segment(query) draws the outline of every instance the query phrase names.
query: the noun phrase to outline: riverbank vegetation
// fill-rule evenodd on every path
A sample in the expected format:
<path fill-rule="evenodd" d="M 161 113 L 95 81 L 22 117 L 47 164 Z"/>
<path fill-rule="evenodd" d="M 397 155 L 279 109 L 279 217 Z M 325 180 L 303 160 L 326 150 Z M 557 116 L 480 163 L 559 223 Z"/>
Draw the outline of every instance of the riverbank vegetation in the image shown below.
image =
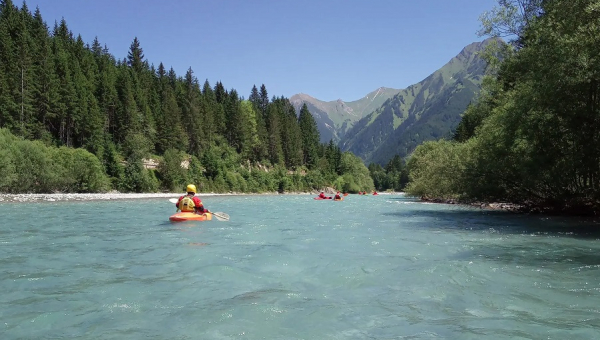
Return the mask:
<path fill-rule="evenodd" d="M 200 191 L 229 192 L 313 191 L 328 186 L 347 192 L 372 190 L 374 186 L 368 170 L 361 160 L 351 153 L 343 152 L 333 143 L 321 144 L 315 121 L 305 105 L 298 114 L 286 97 L 270 97 L 264 84 L 259 89 L 254 85 L 247 100 L 234 89 L 227 90 L 221 82 L 211 85 L 208 80 L 200 84 L 191 68 L 181 77 L 162 63 L 155 67 L 146 60 L 139 40 L 135 37 L 125 59 L 117 59 L 96 39 L 89 45 L 70 31 L 64 19 L 49 29 L 37 8 L 32 14 L 25 3 L 19 8 L 10 0 L 0 1 L 0 173 L 0 192 L 95 192 L 113 190 L 128 192 L 182 191 L 187 182 L 195 183 Z"/>
<path fill-rule="evenodd" d="M 489 59 L 492 75 L 485 80 L 479 100 L 467 109 L 452 141 L 428 142 L 418 147 L 408 162 L 410 181 L 406 189 L 409 194 L 422 197 L 456 199 L 464 201 L 511 202 L 537 210 L 583 214 L 600 212 L 600 57 L 600 0 L 565 0 L 543 1 L 530 0 L 526 1 L 500 1 L 501 6 L 494 11 L 483 16 L 483 33 L 500 37 L 504 32 L 514 38 L 510 44 L 499 44 L 494 54 L 501 57 Z"/>

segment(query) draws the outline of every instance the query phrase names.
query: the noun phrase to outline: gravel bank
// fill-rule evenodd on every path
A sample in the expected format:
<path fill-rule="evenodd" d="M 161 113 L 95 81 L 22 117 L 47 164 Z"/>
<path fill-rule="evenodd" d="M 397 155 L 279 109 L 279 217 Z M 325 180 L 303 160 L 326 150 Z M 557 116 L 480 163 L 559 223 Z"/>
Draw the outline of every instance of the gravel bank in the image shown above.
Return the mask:
<path fill-rule="evenodd" d="M 46 201 L 50 202 L 59 201 L 80 201 L 103 200 L 137 199 L 156 198 L 176 198 L 182 195 L 182 193 L 93 193 L 87 194 L 65 193 L 65 194 L 58 193 L 54 194 L 0 194 L 0 203 L 5 202 L 25 202 Z M 218 195 L 216 194 L 208 193 L 210 194 L 200 193 L 199 197 Z"/>
<path fill-rule="evenodd" d="M 110 193 L 91 193 L 87 194 L 67 193 L 43 194 L 0 194 L 0 203 L 21 202 L 28 202 L 45 201 L 49 202 L 62 201 L 81 201 L 104 200 L 120 200 L 137 199 L 160 198 L 177 198 L 184 193 L 126 193 L 112 192 Z M 255 195 L 280 195 L 274 191 L 273 193 L 253 194 L 229 193 L 198 193 L 198 197 L 215 196 Z M 317 191 L 306 193 L 293 192 L 285 193 L 294 195 L 298 194 L 313 195 L 318 195 Z M 379 195 L 386 195 L 393 194 L 402 195 L 405 193 L 392 193 L 384 192 Z"/>

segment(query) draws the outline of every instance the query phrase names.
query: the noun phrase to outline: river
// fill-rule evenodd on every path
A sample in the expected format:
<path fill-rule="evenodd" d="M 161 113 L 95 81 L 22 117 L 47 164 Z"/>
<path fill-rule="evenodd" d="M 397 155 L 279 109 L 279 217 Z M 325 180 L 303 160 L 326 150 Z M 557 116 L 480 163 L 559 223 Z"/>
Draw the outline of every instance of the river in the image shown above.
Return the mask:
<path fill-rule="evenodd" d="M 206 208 L 230 214 L 230 221 L 169 223 L 168 217 L 176 208 L 165 198 L 88 201 L 0 203 L 0 339 L 451 339 L 600 339 L 600 232 L 596 223 L 569 218 L 520 215 L 461 206 L 425 203 L 399 195 L 349 196 L 342 202 L 313 200 L 311 195 L 203 196 Z"/>

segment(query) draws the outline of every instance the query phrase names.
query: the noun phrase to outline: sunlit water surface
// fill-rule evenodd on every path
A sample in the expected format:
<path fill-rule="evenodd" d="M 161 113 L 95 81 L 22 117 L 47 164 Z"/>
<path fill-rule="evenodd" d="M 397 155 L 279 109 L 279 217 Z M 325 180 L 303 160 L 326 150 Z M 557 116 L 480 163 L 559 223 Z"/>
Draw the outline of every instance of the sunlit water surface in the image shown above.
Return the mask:
<path fill-rule="evenodd" d="M 0 203 L 0 339 L 488 339 L 600 339 L 600 236 L 593 223 L 570 219 L 515 215 L 450 205 L 426 204 L 398 195 L 363 196 L 350 195 L 343 202 L 315 201 L 308 195 L 283 195 L 279 196 L 213 196 L 202 199 L 209 209 L 229 213 L 231 221 L 169 223 L 168 218 L 175 207 L 165 199 L 78 202 Z"/>

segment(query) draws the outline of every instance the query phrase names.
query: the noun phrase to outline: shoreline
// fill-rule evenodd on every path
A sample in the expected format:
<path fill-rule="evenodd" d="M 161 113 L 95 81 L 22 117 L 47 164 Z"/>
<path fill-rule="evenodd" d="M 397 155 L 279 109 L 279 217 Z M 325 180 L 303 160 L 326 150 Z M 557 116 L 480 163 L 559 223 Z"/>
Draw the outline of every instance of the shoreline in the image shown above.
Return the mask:
<path fill-rule="evenodd" d="M 577 217 L 586 218 L 597 218 L 598 214 L 590 210 L 566 209 L 558 210 L 535 206 L 531 206 L 506 202 L 464 202 L 454 199 L 431 199 L 422 197 L 418 199 L 423 202 L 451 205 L 469 206 L 489 211 L 503 211 L 521 215 L 559 216 Z"/>
<path fill-rule="evenodd" d="M 507 211 L 517 213 L 522 213 L 527 212 L 524 206 L 517 204 L 502 202 L 463 202 L 459 200 L 453 199 L 427 198 L 422 197 L 418 199 L 423 202 L 442 204 L 451 205 L 457 205 L 474 207 L 487 210 L 503 211 Z"/>
<path fill-rule="evenodd" d="M 64 193 L 42 194 L 0 194 L 0 203 L 42 202 L 75 201 L 90 201 L 113 200 L 143 199 L 162 198 L 177 198 L 184 194 L 182 193 L 129 193 L 111 192 L 109 193 Z M 200 193 L 196 195 L 201 197 L 210 196 L 228 196 L 241 195 L 236 193 Z"/>
<path fill-rule="evenodd" d="M 63 193 L 41 194 L 10 194 L 0 193 L 0 204 L 5 203 L 45 202 L 76 201 L 91 201 L 114 200 L 142 199 L 163 198 L 177 198 L 184 194 L 180 192 L 170 193 L 131 193 L 110 192 L 106 193 Z M 259 193 L 214 193 L 197 193 L 198 197 L 219 196 L 268 195 L 314 195 L 319 192 L 291 192 L 282 194 L 277 192 Z M 403 193 L 380 193 L 381 195 L 398 194 Z"/>

